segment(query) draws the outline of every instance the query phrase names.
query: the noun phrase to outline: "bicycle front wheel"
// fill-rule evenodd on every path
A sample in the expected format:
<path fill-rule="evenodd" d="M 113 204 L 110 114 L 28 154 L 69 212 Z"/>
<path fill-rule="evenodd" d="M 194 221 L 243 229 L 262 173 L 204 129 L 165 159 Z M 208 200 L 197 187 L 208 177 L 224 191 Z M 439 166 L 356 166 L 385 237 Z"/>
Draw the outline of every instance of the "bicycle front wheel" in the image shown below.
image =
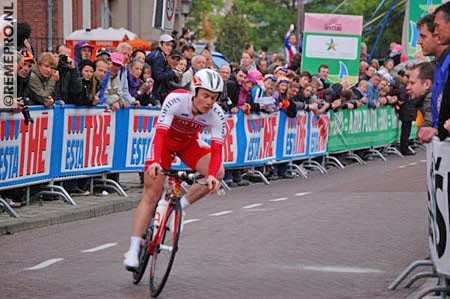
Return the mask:
<path fill-rule="evenodd" d="M 177 201 L 172 201 L 168 208 L 169 210 L 167 223 L 166 227 L 159 226 L 156 238 L 160 235 L 159 231 L 163 230 L 159 239 L 154 241 L 156 242 L 152 255 L 150 275 L 150 291 L 152 297 L 157 297 L 161 292 L 168 278 L 178 247 L 182 217 L 182 213 L 180 203 Z M 174 222 L 171 225 L 170 222 Z"/>
<path fill-rule="evenodd" d="M 153 224 L 151 223 L 148 228 L 142 244 L 141 245 L 139 256 L 139 265 L 136 270 L 133 274 L 133 283 L 137 285 L 141 280 L 144 274 L 149 260 L 150 254 L 148 247 L 149 247 L 152 238 Z"/>

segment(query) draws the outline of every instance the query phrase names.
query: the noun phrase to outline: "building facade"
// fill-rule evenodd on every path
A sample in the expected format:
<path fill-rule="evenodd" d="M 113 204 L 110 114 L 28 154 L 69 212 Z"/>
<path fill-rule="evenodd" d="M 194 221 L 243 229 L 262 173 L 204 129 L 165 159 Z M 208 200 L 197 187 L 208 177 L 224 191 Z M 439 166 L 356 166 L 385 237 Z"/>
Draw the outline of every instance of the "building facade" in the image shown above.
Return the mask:
<path fill-rule="evenodd" d="M 162 32 L 170 33 L 170 30 L 162 30 L 158 28 L 153 28 L 153 22 L 155 5 L 172 5 L 176 1 L 176 8 L 174 12 L 174 29 L 181 33 L 190 11 L 192 0 L 21 0 L 18 2 L 17 17 L 20 22 L 28 22 L 32 28 L 31 42 L 38 52 L 52 50 L 57 44 L 62 43 L 67 36 L 75 30 L 86 29 L 92 29 L 100 27 L 126 28 L 145 40 L 156 41 Z"/>

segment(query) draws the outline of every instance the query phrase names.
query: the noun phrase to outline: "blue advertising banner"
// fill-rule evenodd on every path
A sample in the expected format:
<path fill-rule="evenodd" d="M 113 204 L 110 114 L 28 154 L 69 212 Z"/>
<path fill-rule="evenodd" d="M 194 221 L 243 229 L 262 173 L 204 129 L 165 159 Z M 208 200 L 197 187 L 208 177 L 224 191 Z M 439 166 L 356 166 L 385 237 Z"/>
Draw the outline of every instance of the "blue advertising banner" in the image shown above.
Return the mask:
<path fill-rule="evenodd" d="M 121 109 L 115 112 L 99 107 L 86 108 L 68 105 L 49 108 L 34 106 L 29 109 L 34 122 L 26 125 L 21 114 L 1 114 L 0 125 L 0 190 L 33 183 L 45 182 L 53 178 L 108 172 L 143 171 L 146 157 L 154 134 L 153 129 L 158 119 L 159 111 L 150 108 L 130 109 Z M 339 112 L 334 116 L 347 115 L 338 123 L 332 113 L 315 117 L 311 112 L 300 111 L 296 118 L 288 118 L 283 111 L 270 114 L 256 114 L 246 115 L 241 111 L 236 114 L 226 115 L 225 142 L 223 150 L 224 167 L 245 167 L 264 164 L 268 162 L 305 159 L 311 157 L 325 155 L 336 140 L 335 136 L 352 135 L 361 128 L 370 129 L 370 135 L 366 130 L 362 133 L 367 140 L 366 147 L 376 144 L 388 144 L 398 138 L 398 120 L 392 107 L 383 107 L 372 111 L 361 109 Z M 209 129 L 205 130 L 199 137 L 208 142 L 210 138 Z M 173 163 L 173 168 L 187 168 L 179 159 Z M 350 150 L 355 147 L 347 144 L 345 149 Z M 362 148 L 363 144 L 357 144 L 357 148 Z M 370 128 L 360 123 L 370 124 Z"/>
<path fill-rule="evenodd" d="M 307 157 L 307 135 L 309 123 L 309 114 L 303 111 L 298 113 L 296 118 L 288 118 L 284 112 L 279 112 L 279 135 L 277 147 L 277 158 L 281 160 L 289 160 L 303 158 Z"/>
<path fill-rule="evenodd" d="M 30 114 L 34 121 L 28 125 L 25 124 L 22 114 L 11 114 L 3 113 L 0 122 L 0 187 L 20 184 L 24 184 L 35 181 L 42 181 L 51 177 L 51 157 L 53 156 L 52 147 L 54 120 L 54 111 L 51 109 L 31 107 Z"/>
<path fill-rule="evenodd" d="M 68 108 L 63 109 L 63 131 L 60 137 L 62 141 L 60 173 L 54 175 L 59 176 L 83 174 L 93 173 L 111 170 L 113 166 L 113 156 L 115 149 L 115 140 L 116 118 L 117 114 L 100 107 L 88 108 Z"/>
<path fill-rule="evenodd" d="M 328 129 L 330 121 L 329 111 L 329 113 L 318 116 L 314 116 L 311 112 L 310 117 L 310 126 L 308 132 L 309 139 L 309 143 L 308 156 L 320 156 L 325 155 L 327 151 L 328 133 Z"/>
<path fill-rule="evenodd" d="M 260 114 L 256 115 L 254 114 L 248 115 L 243 119 L 244 127 L 243 131 L 244 135 L 242 139 L 245 143 L 245 151 L 243 165 L 251 165 L 265 163 L 276 159 L 276 152 L 278 129 L 279 113 L 275 113 L 273 114 Z M 241 140 L 240 136 L 237 137 Z"/>

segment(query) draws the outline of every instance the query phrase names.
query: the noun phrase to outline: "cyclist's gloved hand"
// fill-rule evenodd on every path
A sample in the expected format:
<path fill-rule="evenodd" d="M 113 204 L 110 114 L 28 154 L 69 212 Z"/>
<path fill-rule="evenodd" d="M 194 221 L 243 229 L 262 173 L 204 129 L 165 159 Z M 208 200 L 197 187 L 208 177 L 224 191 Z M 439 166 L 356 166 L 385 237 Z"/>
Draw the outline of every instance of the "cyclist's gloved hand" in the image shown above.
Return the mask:
<path fill-rule="evenodd" d="M 207 185 L 209 190 L 210 190 L 210 194 L 214 194 L 215 193 L 219 190 L 221 185 L 219 180 L 213 176 L 209 174 L 206 180 Z"/>
<path fill-rule="evenodd" d="M 163 170 L 160 164 L 156 162 L 154 162 L 148 167 L 147 172 L 151 178 L 155 179 L 158 174 L 159 173 Z"/>

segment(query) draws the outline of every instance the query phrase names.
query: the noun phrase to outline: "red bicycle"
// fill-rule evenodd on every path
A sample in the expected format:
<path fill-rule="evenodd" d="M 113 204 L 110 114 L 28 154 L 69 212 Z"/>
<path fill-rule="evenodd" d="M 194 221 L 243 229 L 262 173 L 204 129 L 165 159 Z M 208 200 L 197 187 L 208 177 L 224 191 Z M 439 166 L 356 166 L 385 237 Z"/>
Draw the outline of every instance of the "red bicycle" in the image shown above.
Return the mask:
<path fill-rule="evenodd" d="M 167 176 L 164 189 L 163 195 L 161 199 L 167 201 L 167 207 L 165 213 L 159 220 L 159 225 L 155 227 L 154 221 L 156 209 L 142 242 L 139 257 L 139 265 L 133 273 L 133 283 L 138 284 L 141 280 L 151 256 L 150 271 L 150 292 L 152 297 L 157 297 L 163 289 L 168 279 L 178 248 L 182 219 L 182 209 L 180 203 L 181 196 L 184 188 L 182 183 L 185 182 L 190 185 L 196 182 L 199 176 L 198 174 L 188 174 L 184 171 L 168 170 L 161 173 Z"/>

